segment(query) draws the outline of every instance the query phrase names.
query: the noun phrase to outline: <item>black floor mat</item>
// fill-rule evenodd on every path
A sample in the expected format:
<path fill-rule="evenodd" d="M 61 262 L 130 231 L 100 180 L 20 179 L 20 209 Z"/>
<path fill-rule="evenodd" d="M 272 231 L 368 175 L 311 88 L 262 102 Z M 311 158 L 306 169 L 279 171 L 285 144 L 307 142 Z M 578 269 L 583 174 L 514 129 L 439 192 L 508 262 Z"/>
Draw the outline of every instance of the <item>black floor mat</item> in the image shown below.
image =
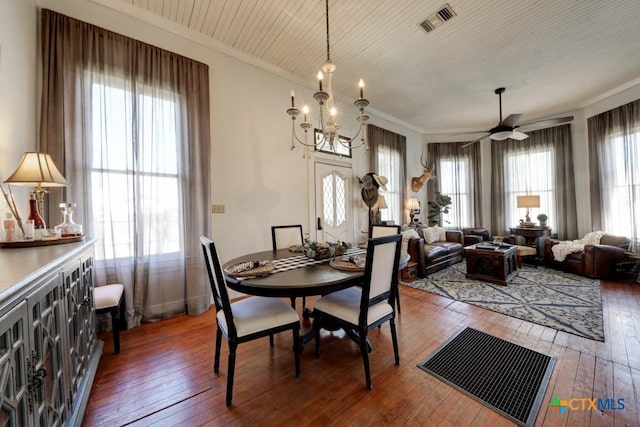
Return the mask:
<path fill-rule="evenodd" d="M 528 349 L 471 328 L 465 328 L 417 366 L 433 375 L 519 424 L 525 426 L 533 426 L 551 376 L 555 362 L 555 358 Z"/>

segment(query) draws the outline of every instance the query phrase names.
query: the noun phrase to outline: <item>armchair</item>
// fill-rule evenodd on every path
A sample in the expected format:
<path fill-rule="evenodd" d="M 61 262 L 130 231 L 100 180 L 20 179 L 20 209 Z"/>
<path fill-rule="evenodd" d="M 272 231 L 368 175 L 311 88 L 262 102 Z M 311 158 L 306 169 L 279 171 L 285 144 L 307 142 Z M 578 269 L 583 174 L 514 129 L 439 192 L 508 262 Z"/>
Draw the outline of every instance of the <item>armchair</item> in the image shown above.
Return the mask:
<path fill-rule="evenodd" d="M 464 243 L 464 247 L 479 243 L 483 241 L 487 241 L 491 240 L 491 234 L 488 229 L 479 227 L 480 228 L 463 228 L 462 231 Z"/>
<path fill-rule="evenodd" d="M 546 239 L 544 243 L 544 256 L 545 264 L 551 267 L 575 274 L 582 275 L 594 278 L 603 278 L 612 277 L 615 271 L 615 265 L 626 257 L 626 252 L 629 248 L 630 242 L 630 238 L 604 234 L 600 240 L 600 244 L 586 244 L 583 251 L 569 254 L 563 262 L 555 261 L 552 247 L 560 243 L 560 241 L 555 239 Z"/>

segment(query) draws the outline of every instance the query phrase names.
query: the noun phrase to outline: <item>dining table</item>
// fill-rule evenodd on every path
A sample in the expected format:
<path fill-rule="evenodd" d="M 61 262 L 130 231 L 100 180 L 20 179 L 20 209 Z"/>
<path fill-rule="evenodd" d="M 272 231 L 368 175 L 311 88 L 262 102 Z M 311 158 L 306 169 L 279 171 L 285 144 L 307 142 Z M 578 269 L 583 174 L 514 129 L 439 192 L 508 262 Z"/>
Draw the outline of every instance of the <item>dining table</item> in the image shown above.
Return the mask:
<path fill-rule="evenodd" d="M 322 295 L 348 288 L 361 285 L 364 278 L 364 268 L 348 267 L 341 267 L 331 260 L 347 259 L 351 257 L 359 257 L 366 258 L 366 248 L 360 247 L 352 247 L 340 256 L 319 260 L 309 257 L 304 253 L 294 252 L 290 249 L 282 249 L 257 252 L 248 254 L 229 260 L 223 266 L 228 287 L 244 294 L 267 297 L 290 298 L 293 304 L 295 298 Z M 256 265 L 269 261 L 273 268 L 258 275 L 238 276 L 227 272 L 231 267 L 252 261 Z M 313 339 L 317 325 L 314 320 L 309 330 L 301 338 L 302 346 Z M 408 254 L 401 254 L 399 269 L 404 268 L 409 260 Z M 359 339 L 355 331 L 345 331 L 350 338 L 358 343 Z M 311 311 L 307 311 L 303 317 L 312 317 Z"/>

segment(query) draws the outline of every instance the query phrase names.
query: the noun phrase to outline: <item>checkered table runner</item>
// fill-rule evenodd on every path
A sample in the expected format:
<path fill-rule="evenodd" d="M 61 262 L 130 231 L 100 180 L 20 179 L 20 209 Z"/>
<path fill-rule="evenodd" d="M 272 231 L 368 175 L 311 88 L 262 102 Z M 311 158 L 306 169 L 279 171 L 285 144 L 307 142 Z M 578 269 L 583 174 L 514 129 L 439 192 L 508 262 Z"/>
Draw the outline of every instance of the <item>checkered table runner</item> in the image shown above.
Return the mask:
<path fill-rule="evenodd" d="M 299 255 L 272 261 L 274 262 L 275 268 L 271 273 L 276 273 L 321 263 L 328 262 L 331 258 L 316 260 L 305 255 Z M 366 249 L 354 248 L 350 248 L 342 255 L 339 257 L 347 256 L 362 255 L 366 255 Z"/>
<path fill-rule="evenodd" d="M 323 260 L 317 260 L 310 258 L 303 254 L 275 260 L 272 261 L 276 268 L 269 274 L 273 274 L 286 271 L 318 264 L 328 262 L 332 258 L 321 259 Z M 343 255 L 339 257 L 348 256 L 362 255 L 366 256 L 366 249 L 361 249 L 356 247 L 348 249 Z M 249 277 L 239 277 L 235 279 L 241 281 L 251 278 Z"/>

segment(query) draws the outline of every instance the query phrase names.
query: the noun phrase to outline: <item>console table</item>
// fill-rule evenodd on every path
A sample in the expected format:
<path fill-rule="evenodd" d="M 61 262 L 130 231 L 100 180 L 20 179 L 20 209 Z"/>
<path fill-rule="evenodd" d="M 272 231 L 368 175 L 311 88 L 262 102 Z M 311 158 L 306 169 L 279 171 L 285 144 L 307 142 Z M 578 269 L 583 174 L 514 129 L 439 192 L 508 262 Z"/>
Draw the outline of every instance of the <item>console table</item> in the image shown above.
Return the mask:
<path fill-rule="evenodd" d="M 0 349 L 0 370 L 7 376 L 0 391 L 1 408 L 0 415 L 6 425 L 41 426 L 80 426 L 102 350 L 103 343 L 96 337 L 95 316 L 92 292 L 93 276 L 94 240 L 60 245 L 0 250 L 0 338 L 3 344 Z"/>
<path fill-rule="evenodd" d="M 537 238 L 542 237 L 551 237 L 551 228 L 547 227 L 514 227 L 509 229 L 512 235 L 520 236 L 524 237 L 526 246 L 530 246 L 535 247 Z"/>

